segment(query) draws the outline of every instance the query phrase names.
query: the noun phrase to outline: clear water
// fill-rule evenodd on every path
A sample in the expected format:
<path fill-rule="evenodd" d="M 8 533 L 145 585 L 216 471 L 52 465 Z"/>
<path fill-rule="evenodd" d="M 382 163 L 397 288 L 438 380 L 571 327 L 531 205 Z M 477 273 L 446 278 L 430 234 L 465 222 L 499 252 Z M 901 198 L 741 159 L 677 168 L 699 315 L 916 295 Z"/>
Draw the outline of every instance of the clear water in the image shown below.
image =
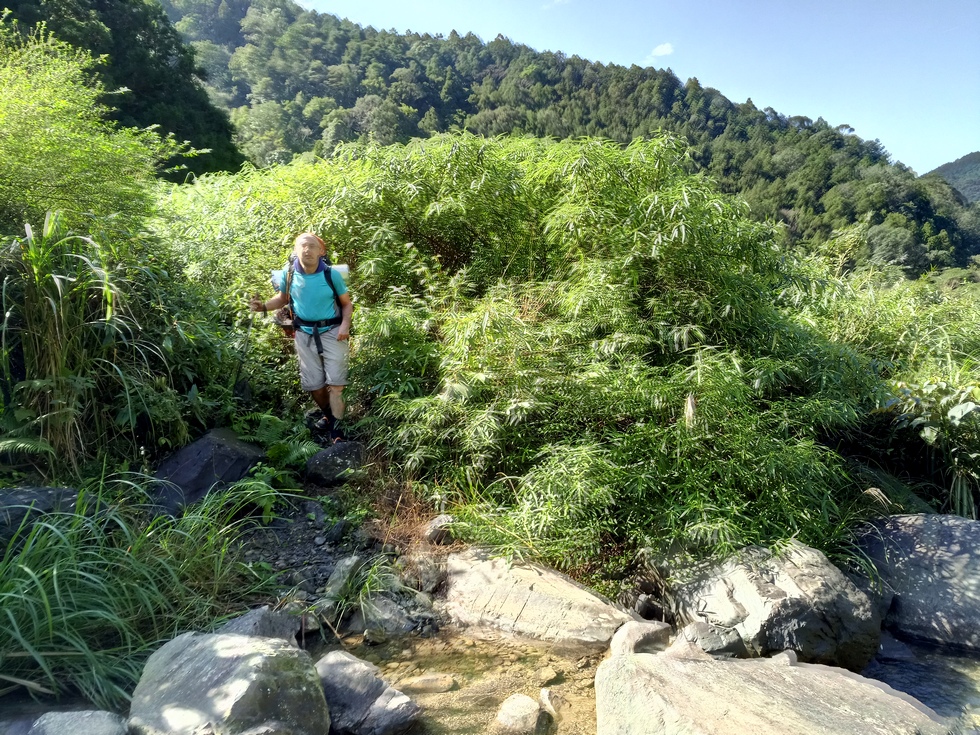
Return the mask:
<path fill-rule="evenodd" d="M 596 733 L 596 721 L 593 682 L 596 668 L 603 656 L 603 652 L 589 651 L 555 650 L 542 642 L 501 635 L 490 631 L 443 631 L 431 638 L 412 637 L 396 639 L 378 646 L 363 645 L 355 635 L 342 646 L 357 657 L 379 666 L 383 678 L 397 688 L 405 680 L 426 673 L 451 674 L 457 684 L 451 691 L 435 693 L 411 693 L 411 698 L 422 707 L 423 713 L 418 723 L 407 735 L 484 735 L 489 731 L 503 701 L 512 694 L 523 693 L 536 700 L 545 686 L 565 702 L 558 731 L 578 735 Z M 546 667 L 557 676 L 546 683 L 539 677 Z M 315 660 L 335 644 L 311 651 Z"/>
<path fill-rule="evenodd" d="M 866 676 L 885 682 L 894 688 L 911 695 L 954 724 L 960 733 L 980 735 L 980 654 L 960 651 L 919 643 L 907 643 L 911 655 L 909 660 L 897 660 L 875 661 L 862 673 Z"/>

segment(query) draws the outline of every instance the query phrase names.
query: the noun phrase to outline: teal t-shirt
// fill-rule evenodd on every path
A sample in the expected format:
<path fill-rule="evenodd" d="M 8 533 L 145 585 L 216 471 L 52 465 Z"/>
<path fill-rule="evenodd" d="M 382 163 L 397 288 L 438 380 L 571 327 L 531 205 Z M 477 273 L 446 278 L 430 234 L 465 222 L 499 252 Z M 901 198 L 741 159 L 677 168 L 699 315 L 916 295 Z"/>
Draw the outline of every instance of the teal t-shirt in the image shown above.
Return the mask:
<path fill-rule="evenodd" d="M 305 321 L 316 321 L 332 319 L 341 315 L 338 311 L 334 293 L 326 279 L 324 272 L 327 267 L 322 259 L 316 271 L 311 274 L 306 274 L 298 262 L 294 263 L 292 280 L 290 286 L 290 294 L 296 316 Z M 339 296 L 348 292 L 344 279 L 336 269 L 330 268 L 330 275 Z M 285 287 L 286 268 L 273 272 L 273 286 L 280 291 Z M 303 331 L 312 334 L 313 327 L 302 327 Z M 320 332 L 328 331 L 331 327 L 322 327 Z"/>

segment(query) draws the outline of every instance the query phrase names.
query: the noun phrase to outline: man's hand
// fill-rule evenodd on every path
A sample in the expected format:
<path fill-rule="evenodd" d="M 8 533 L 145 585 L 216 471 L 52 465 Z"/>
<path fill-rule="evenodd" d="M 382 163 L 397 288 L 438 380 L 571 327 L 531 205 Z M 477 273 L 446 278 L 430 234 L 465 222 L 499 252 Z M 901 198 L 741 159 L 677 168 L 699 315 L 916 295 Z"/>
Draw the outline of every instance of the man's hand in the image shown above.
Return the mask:
<path fill-rule="evenodd" d="M 261 297 L 257 295 L 253 295 L 250 299 L 249 305 L 251 311 L 266 311 L 265 301 Z"/>
<path fill-rule="evenodd" d="M 349 326 L 345 326 L 344 324 L 340 324 L 338 328 L 337 338 L 336 336 L 337 341 L 345 341 L 349 339 Z"/>

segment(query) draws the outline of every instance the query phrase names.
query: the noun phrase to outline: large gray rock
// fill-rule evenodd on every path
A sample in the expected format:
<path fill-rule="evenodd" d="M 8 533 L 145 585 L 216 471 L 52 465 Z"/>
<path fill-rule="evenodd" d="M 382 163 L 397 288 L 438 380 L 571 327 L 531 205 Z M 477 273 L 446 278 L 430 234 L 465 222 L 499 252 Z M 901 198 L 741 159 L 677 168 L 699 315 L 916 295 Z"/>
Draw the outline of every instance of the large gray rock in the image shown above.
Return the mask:
<path fill-rule="evenodd" d="M 78 491 L 66 488 L 41 487 L 0 488 L 0 546 L 5 546 L 28 516 L 35 516 L 55 512 L 75 512 Z"/>
<path fill-rule="evenodd" d="M 175 516 L 181 509 L 202 499 L 212 488 L 230 485 L 244 478 L 252 467 L 266 456 L 262 448 L 241 441 L 231 429 L 214 429 L 199 439 L 182 448 L 162 462 L 154 476 L 160 482 L 154 490 L 154 502 L 162 510 Z"/>
<path fill-rule="evenodd" d="M 273 610 L 267 605 L 247 611 L 248 612 L 229 621 L 217 629 L 215 633 L 265 637 L 282 639 L 293 645 L 298 647 L 297 640 L 302 624 L 302 615 L 284 610 Z"/>
<path fill-rule="evenodd" d="M 616 655 L 658 651 L 666 648 L 672 630 L 670 625 L 656 621 L 628 621 L 615 632 L 610 644 L 610 655 Z"/>
<path fill-rule="evenodd" d="M 106 735 L 127 735 L 128 731 L 126 720 L 122 717 L 114 713 L 103 711 L 78 711 L 74 712 L 50 712 L 43 715 L 36 720 L 27 735 Z"/>
<path fill-rule="evenodd" d="M 697 645 L 700 649 L 709 654 L 722 657 L 729 656 L 746 657 L 747 653 L 745 646 L 737 631 L 729 628 L 725 628 L 700 621 L 687 624 L 680 632 L 678 636 Z"/>
<path fill-rule="evenodd" d="M 871 524 L 862 533 L 861 546 L 875 564 L 885 587 L 891 594 L 891 602 L 884 624 L 897 634 L 976 650 L 980 649 L 980 551 L 980 522 L 949 515 L 930 514 L 893 516 Z"/>
<path fill-rule="evenodd" d="M 279 639 L 225 634 L 185 633 L 166 644 L 149 658 L 132 698 L 129 723 L 133 735 L 197 735 L 208 727 L 222 735 L 241 735 L 247 732 L 288 733 L 292 735 L 329 735 L 330 717 L 317 672 L 307 653 Z"/>
<path fill-rule="evenodd" d="M 422 629 L 425 625 L 435 624 L 431 610 L 426 610 L 415 604 L 413 599 L 405 595 L 391 595 L 379 593 L 362 602 L 343 625 L 343 629 L 357 632 L 370 631 L 381 633 L 383 637 L 405 635 L 413 631 Z"/>
<path fill-rule="evenodd" d="M 881 624 L 880 617 L 868 598 L 819 551 L 794 542 L 778 557 L 761 548 L 750 548 L 718 565 L 705 566 L 687 571 L 670 589 L 675 616 L 680 623 L 702 622 L 736 632 L 741 639 L 748 656 L 762 656 L 788 649 L 796 651 L 802 661 L 841 666 L 856 671 L 862 670 L 877 652 Z"/>
<path fill-rule="evenodd" d="M 332 445 L 319 451 L 308 459 L 306 466 L 307 480 L 322 486 L 332 486 L 341 485 L 345 482 L 350 472 L 359 468 L 364 464 L 365 450 L 361 443 L 353 441 L 344 441 Z"/>
<path fill-rule="evenodd" d="M 682 640 L 681 652 L 669 649 L 667 653 L 612 656 L 599 666 L 595 680 L 597 724 L 597 735 L 867 735 L 872 732 L 893 735 L 949 735 L 952 731 L 937 715 L 914 699 L 883 684 L 842 669 L 813 664 L 794 664 L 796 656 L 780 656 L 775 659 L 715 660 L 699 650 L 689 654 L 682 647 L 694 645 Z"/>
<path fill-rule="evenodd" d="M 341 735 L 395 735 L 411 727 L 421 714 L 421 708 L 406 695 L 390 686 L 378 676 L 379 669 L 374 665 L 359 659 L 347 652 L 338 650 L 328 653 L 317 662 L 316 667 L 332 717 L 332 732 Z"/>
<path fill-rule="evenodd" d="M 572 648 L 583 646 L 605 647 L 621 624 L 634 619 L 632 614 L 612 605 L 562 574 L 537 565 L 506 561 L 476 550 L 448 556 L 444 612 L 462 625 L 486 626 Z"/>
<path fill-rule="evenodd" d="M 510 696 L 503 702 L 490 730 L 497 735 L 547 735 L 551 724 L 551 715 L 541 708 L 538 702 L 524 694 L 515 694 Z"/>

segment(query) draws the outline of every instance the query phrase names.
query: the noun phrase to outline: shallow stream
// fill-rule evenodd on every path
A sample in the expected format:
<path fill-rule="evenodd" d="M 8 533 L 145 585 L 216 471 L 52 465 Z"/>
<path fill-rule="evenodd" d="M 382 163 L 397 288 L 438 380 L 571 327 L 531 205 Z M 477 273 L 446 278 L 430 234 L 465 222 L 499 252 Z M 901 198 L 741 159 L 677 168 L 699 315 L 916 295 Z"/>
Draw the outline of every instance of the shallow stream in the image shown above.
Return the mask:
<path fill-rule="evenodd" d="M 409 735 L 484 735 L 495 718 L 500 706 L 507 697 L 521 692 L 538 701 L 542 689 L 546 688 L 564 702 L 558 732 L 580 735 L 596 732 L 594 689 L 595 670 L 603 656 L 602 652 L 557 650 L 542 642 L 508 637 L 495 637 L 485 632 L 478 637 L 459 631 L 442 631 L 431 638 L 409 637 L 374 646 L 362 644 L 359 637 L 344 641 L 345 650 L 378 666 L 384 679 L 398 689 L 407 681 L 423 674 L 450 674 L 456 685 L 448 692 L 405 692 L 424 709 L 422 716 Z M 311 651 L 315 660 L 326 651 L 340 646 L 332 645 L 319 651 Z"/>
<path fill-rule="evenodd" d="M 908 643 L 909 657 L 898 660 L 875 661 L 862 673 L 866 676 L 885 682 L 893 688 L 911 695 L 940 715 L 958 726 L 959 732 L 971 735 L 980 735 L 980 656 L 964 652 L 918 643 Z"/>

